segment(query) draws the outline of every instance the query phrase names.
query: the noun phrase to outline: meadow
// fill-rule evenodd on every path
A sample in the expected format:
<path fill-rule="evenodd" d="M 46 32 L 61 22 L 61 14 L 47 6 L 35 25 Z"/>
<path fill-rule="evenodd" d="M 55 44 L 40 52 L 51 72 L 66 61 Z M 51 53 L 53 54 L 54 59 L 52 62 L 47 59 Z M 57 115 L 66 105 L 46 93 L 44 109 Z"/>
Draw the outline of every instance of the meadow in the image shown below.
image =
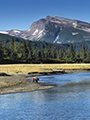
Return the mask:
<path fill-rule="evenodd" d="M 85 69 L 85 70 L 90 69 L 90 64 L 7 64 L 3 65 L 0 65 L 0 73 L 5 73 L 10 75 L 15 74 L 13 75 L 17 74 L 15 75 L 22 74 L 26 74 L 30 72 L 47 72 L 58 71 L 62 70 L 61 71 L 66 69 L 69 70 L 75 69 L 79 70 L 80 68 L 80 70 Z"/>

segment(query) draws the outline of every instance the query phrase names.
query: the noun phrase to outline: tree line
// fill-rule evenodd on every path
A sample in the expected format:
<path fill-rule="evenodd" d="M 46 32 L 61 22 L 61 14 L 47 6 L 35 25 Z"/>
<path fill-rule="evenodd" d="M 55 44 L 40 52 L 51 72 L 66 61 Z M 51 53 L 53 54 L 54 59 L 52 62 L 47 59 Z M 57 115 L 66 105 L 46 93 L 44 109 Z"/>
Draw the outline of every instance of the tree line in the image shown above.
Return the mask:
<path fill-rule="evenodd" d="M 12 39 L 10 43 L 9 48 L 6 48 L 5 44 L 6 44 L 5 42 L 1 43 L 0 44 L 0 63 L 89 63 L 90 61 L 90 49 L 87 50 L 87 52 L 85 48 L 82 44 L 80 50 L 81 51 L 75 51 L 73 47 L 73 44 L 71 44 L 69 49 L 65 50 L 61 50 L 60 48 L 54 48 L 56 47 L 49 48 L 51 47 L 47 46 L 44 48 L 43 47 L 39 49 L 34 49 L 36 48 L 32 47 L 29 40 L 26 43 L 24 39 L 22 43 L 23 44 L 19 44 L 18 42 L 15 42 L 13 36 Z"/>

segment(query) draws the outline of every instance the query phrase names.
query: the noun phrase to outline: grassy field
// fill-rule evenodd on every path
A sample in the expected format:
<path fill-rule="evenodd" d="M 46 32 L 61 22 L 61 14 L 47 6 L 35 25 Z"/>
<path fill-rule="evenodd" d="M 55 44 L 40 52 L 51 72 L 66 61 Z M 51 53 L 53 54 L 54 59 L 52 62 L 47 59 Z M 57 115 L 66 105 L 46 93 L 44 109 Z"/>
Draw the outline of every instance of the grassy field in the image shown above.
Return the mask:
<path fill-rule="evenodd" d="M 0 65 L 0 73 L 15 74 L 27 74 L 29 72 L 44 72 L 59 71 L 65 69 L 90 69 L 90 64 L 10 64 L 8 65 Z"/>

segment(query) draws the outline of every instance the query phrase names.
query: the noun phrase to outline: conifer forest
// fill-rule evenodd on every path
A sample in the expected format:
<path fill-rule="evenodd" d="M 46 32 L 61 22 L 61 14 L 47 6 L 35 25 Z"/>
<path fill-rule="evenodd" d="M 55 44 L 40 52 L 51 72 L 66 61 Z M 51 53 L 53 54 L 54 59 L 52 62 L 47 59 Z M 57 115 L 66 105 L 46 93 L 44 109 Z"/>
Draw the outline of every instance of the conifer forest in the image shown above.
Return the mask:
<path fill-rule="evenodd" d="M 29 40 L 25 42 L 25 40 L 20 44 L 17 42 L 15 42 L 13 37 L 12 36 L 12 41 L 11 39 L 8 49 L 5 45 L 6 43 L 4 42 L 0 43 L 0 63 L 4 64 L 7 63 L 89 63 L 90 61 L 90 49 L 86 50 L 84 46 L 82 45 L 81 44 L 80 51 L 75 51 L 73 47 L 73 45 L 71 42 L 70 47 L 71 48 L 63 50 L 59 48 L 55 47 L 54 46 L 50 48 L 51 47 L 46 46 L 44 49 L 43 46 L 39 49 L 35 48 L 31 45 L 30 40 Z"/>

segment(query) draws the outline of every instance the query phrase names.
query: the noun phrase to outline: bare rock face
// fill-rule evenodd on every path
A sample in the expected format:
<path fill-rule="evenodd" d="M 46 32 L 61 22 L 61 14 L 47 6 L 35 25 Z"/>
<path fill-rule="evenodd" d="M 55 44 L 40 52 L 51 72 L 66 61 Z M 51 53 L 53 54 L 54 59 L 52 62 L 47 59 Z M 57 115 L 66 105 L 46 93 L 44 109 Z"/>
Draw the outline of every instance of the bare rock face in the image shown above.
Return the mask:
<path fill-rule="evenodd" d="M 50 16 L 46 16 L 48 17 L 39 20 L 35 22 L 31 25 L 30 29 L 23 31 L 16 30 L 12 30 L 4 32 L 3 33 L 4 34 L 8 34 L 12 36 L 20 37 L 21 38 L 30 40 L 35 41 L 44 41 L 54 43 L 71 43 L 75 42 L 84 41 L 90 40 L 90 24 L 88 23 L 76 20 L 73 20 L 65 18 Z M 0 31 L 1 34 L 2 32 L 3 31 Z"/>

